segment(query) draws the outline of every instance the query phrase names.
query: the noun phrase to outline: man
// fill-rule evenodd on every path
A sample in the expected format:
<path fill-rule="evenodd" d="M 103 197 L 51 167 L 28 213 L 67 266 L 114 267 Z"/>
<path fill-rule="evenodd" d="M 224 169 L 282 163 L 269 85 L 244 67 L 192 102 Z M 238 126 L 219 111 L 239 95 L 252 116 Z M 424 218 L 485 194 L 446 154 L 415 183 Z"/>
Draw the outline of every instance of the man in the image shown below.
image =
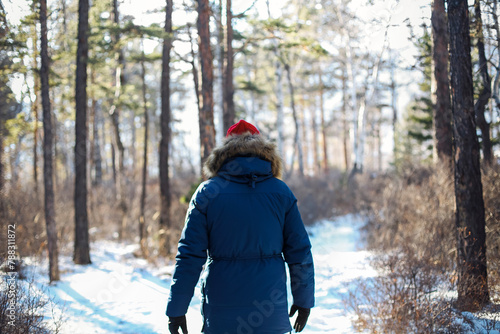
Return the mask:
<path fill-rule="evenodd" d="M 209 179 L 200 185 L 191 200 L 179 245 L 166 314 L 169 318 L 169 329 L 171 333 L 178 333 L 179 327 L 184 334 L 188 332 L 185 315 L 204 264 L 208 260 L 201 286 L 202 294 L 203 333 L 208 334 L 281 334 L 292 331 L 288 317 L 299 311 L 294 327 L 296 332 L 301 332 L 307 321 L 310 310 L 314 305 L 314 273 L 310 242 L 299 213 L 296 199 L 289 188 L 280 179 L 282 175 L 282 160 L 274 144 L 264 139 L 256 127 L 242 120 L 230 127 L 222 145 L 214 149 L 204 165 L 204 173 Z M 288 315 L 285 260 L 288 264 L 293 298 L 293 304 Z"/>

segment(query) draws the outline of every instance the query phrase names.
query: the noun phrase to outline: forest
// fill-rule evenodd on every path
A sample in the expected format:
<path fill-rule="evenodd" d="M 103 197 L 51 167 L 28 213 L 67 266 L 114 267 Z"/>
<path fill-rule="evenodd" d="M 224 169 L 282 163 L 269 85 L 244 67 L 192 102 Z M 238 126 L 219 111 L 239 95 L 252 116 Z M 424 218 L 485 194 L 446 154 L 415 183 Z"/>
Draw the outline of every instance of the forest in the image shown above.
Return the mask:
<path fill-rule="evenodd" d="M 322 333 L 498 333 L 500 326 L 500 30 L 498 0 L 282 0 L 193 0 L 0 0 L 0 269 L 3 276 L 0 293 L 0 333 L 78 333 L 65 327 L 64 316 L 48 315 L 46 307 L 54 302 L 44 289 L 63 288 L 73 280 L 68 275 L 100 265 L 107 246 L 115 256 L 127 248 L 140 266 L 171 268 L 157 275 L 169 284 L 190 198 L 206 177 L 202 166 L 214 148 L 223 144 L 227 129 L 241 119 L 256 125 L 262 135 L 275 143 L 285 165 L 283 179 L 297 197 L 300 213 L 313 241 L 322 242 L 314 261 L 333 269 L 337 264 L 318 256 L 338 241 L 334 234 L 323 242 L 318 235 L 329 235 L 329 226 L 355 215 L 363 221 L 356 231 L 355 248 L 370 252 L 365 263 L 377 274 L 350 279 L 336 292 L 326 292 L 350 318 L 347 331 L 334 330 L 325 318 L 315 318 L 311 309 L 310 331 Z M 138 327 L 117 321 L 118 325 L 99 332 L 158 333 L 157 327 Z M 335 277 L 320 271 L 316 294 L 321 297 L 321 287 Z M 315 306 L 327 313 L 335 308 L 326 301 Z"/>

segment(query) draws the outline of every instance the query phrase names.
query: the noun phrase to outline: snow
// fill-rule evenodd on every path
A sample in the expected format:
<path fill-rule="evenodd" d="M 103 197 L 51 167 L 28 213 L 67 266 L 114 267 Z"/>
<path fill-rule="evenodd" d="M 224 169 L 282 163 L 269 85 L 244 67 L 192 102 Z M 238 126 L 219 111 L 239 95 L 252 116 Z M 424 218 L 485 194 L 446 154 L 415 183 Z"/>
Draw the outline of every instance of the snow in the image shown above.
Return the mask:
<path fill-rule="evenodd" d="M 47 312 L 46 317 L 48 323 L 62 314 L 65 318 L 60 333 L 77 334 L 146 333 L 168 333 L 167 319 L 164 315 L 174 263 L 150 263 L 133 255 L 137 250 L 137 245 L 127 245 L 109 241 L 98 241 L 91 245 L 92 265 L 78 266 L 73 264 L 70 256 L 60 256 L 61 281 L 53 285 L 47 285 L 47 277 L 46 263 L 27 262 L 34 275 L 35 283 L 41 291 L 54 301 L 56 308 L 55 313 Z M 360 249 L 359 227 L 364 223 L 360 216 L 346 215 L 331 221 L 322 221 L 307 229 L 311 236 L 316 276 L 316 307 L 312 309 L 308 324 L 302 333 L 352 333 L 351 319 L 352 315 L 345 313 L 342 298 L 350 289 L 348 283 L 357 278 L 374 276 L 375 272 L 368 264 L 369 252 Z M 187 313 L 189 333 L 199 333 L 202 325 L 200 310 L 201 294 L 198 286 Z"/>

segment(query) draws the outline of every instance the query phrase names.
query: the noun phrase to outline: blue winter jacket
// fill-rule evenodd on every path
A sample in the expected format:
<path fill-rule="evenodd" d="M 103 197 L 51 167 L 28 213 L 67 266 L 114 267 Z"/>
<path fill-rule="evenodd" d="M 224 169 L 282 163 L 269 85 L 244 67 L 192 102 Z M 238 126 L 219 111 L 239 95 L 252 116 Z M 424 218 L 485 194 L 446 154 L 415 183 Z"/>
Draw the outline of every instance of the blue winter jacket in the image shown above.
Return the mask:
<path fill-rule="evenodd" d="M 265 334 L 282 334 L 291 331 L 288 314 L 285 261 L 289 268 L 293 304 L 310 309 L 314 304 L 314 273 L 310 242 L 299 213 L 296 199 L 285 183 L 274 176 L 280 176 L 281 161 L 274 145 L 255 135 L 227 139 L 221 148 L 215 149 L 208 161 L 208 175 L 213 177 L 200 185 L 191 200 L 179 245 L 166 314 L 170 317 L 181 316 L 186 313 L 203 266 L 206 262 L 205 272 L 202 279 L 202 310 L 204 322 L 203 332 L 207 334 Z M 241 145 L 243 139 L 247 145 Z"/>

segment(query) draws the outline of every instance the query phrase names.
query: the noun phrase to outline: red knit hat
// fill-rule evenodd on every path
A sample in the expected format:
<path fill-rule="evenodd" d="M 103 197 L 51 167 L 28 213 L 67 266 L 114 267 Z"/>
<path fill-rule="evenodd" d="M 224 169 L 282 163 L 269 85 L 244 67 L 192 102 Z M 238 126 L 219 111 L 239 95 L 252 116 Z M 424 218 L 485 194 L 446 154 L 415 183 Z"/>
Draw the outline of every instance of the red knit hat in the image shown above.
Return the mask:
<path fill-rule="evenodd" d="M 260 134 L 259 130 L 253 125 L 243 120 L 240 120 L 239 122 L 233 125 L 229 128 L 227 132 L 226 137 L 228 137 L 232 135 L 238 135 L 242 134 L 246 132 L 250 132 L 252 134 Z"/>

